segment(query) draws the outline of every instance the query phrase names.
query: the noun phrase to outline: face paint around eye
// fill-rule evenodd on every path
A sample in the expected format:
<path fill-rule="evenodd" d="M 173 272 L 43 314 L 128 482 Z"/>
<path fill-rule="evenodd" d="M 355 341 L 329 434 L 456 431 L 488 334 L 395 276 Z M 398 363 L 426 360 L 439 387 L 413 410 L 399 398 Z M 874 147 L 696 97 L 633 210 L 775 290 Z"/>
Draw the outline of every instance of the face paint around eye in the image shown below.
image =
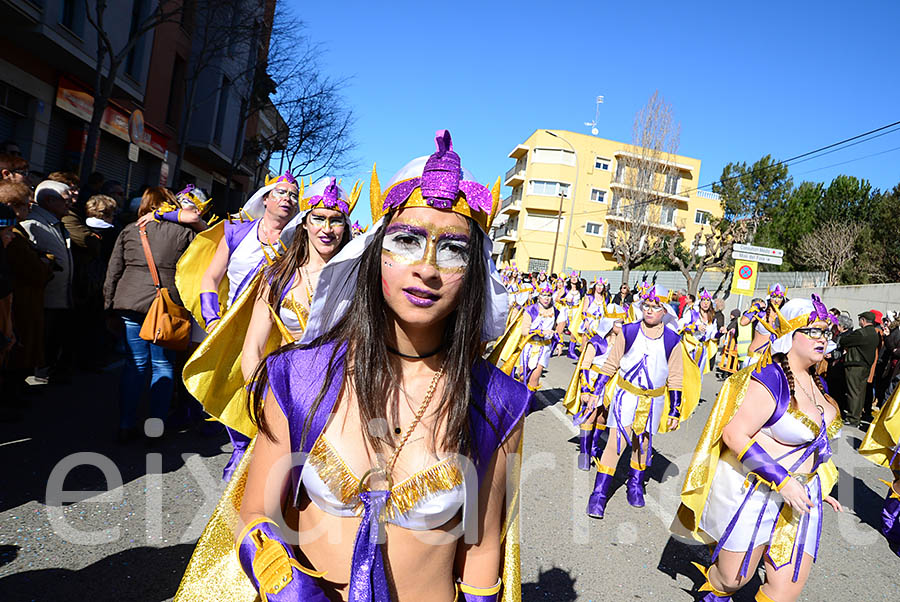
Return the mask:
<path fill-rule="evenodd" d="M 424 225 L 416 225 L 403 223 L 389 225 L 382 246 L 382 251 L 398 261 L 410 264 L 426 261 L 441 271 L 457 272 L 463 270 L 467 264 L 469 237 L 454 230 L 433 232 Z"/>

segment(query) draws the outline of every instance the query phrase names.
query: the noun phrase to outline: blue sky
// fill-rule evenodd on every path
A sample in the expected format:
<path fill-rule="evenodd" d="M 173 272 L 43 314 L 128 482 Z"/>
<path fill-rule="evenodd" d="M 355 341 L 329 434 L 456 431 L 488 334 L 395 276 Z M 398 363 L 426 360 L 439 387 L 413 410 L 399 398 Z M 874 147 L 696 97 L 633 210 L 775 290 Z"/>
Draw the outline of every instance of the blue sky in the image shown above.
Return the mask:
<path fill-rule="evenodd" d="M 513 165 L 506 153 L 538 127 L 589 133 L 583 123 L 594 118 L 596 95 L 605 96 L 598 122 L 601 137 L 629 141 L 634 114 L 657 88 L 673 108 L 681 127 L 680 154 L 702 159 L 700 184 L 715 181 L 728 161 L 754 161 L 768 152 L 780 160 L 900 120 L 900 47 L 897 43 L 900 3 L 894 0 L 845 2 L 568 2 L 312 2 L 288 1 L 305 23 L 308 36 L 328 49 L 322 64 L 332 75 L 352 77 L 346 96 L 358 119 L 355 135 L 360 169 L 342 175 L 347 179 L 362 178 L 367 188 L 371 164 L 377 160 L 382 183 L 409 159 L 434 151 L 433 131 L 448 127 L 465 166 L 487 184 Z M 841 172 L 870 180 L 875 187 L 888 188 L 900 182 L 900 131 L 790 168 L 794 180 L 829 181 Z M 363 210 L 353 216 L 368 223 Z"/>

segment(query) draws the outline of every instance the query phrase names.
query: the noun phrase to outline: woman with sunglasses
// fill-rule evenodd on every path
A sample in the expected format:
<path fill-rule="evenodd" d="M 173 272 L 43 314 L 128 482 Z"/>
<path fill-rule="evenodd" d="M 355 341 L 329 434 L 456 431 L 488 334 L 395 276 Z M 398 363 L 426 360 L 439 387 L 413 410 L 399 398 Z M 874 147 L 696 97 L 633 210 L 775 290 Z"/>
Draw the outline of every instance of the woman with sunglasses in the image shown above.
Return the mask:
<path fill-rule="evenodd" d="M 715 311 L 712 298 L 707 290 L 703 289 L 700 294 L 699 301 L 692 307 L 686 308 L 678 326 L 690 350 L 690 356 L 694 363 L 700 368 L 701 374 L 709 372 L 711 359 L 715 356 L 717 349 L 717 341 L 720 336 L 719 330 L 715 319 Z"/>
<path fill-rule="evenodd" d="M 814 294 L 810 300 L 795 299 L 774 310 L 778 319 L 771 357 L 730 377 L 718 397 L 696 449 L 683 486 L 682 501 L 673 530 L 686 529 L 693 537 L 712 546 L 713 565 L 707 570 L 697 565 L 706 577 L 704 602 L 725 602 L 755 576 L 761 559 L 765 565 L 765 580 L 754 599 L 767 602 L 799 599 L 818 553 L 825 504 L 840 512 L 840 503 L 828 495 L 837 478 L 830 440 L 838 435 L 842 425 L 837 404 L 829 397 L 814 368 L 826 353 L 831 325 L 837 320 Z"/>
<path fill-rule="evenodd" d="M 244 461 L 248 466 L 246 482 L 230 490 L 240 508 L 234 519 L 236 553 L 222 543 L 217 555 L 211 549 L 192 560 L 179 593 L 185 598 L 238 583 L 241 601 L 262 594 L 269 600 L 350 601 L 428 600 L 437 602 L 513 600 L 519 593 L 517 543 L 511 531 L 503 538 L 507 498 L 507 456 L 518 448 L 523 417 L 531 399 L 527 389 L 481 359 L 482 344 L 501 335 L 506 320 L 506 293 L 491 260 L 487 231 L 499 202 L 499 180 L 492 191 L 478 184 L 463 170 L 446 131 L 441 131 L 434 154 L 411 161 L 382 190 L 374 170 L 370 192 L 374 226 L 354 240 L 322 269 L 304 338 L 269 356 L 255 375 L 250 409 L 260 433 Z"/>
<path fill-rule="evenodd" d="M 680 337 L 673 326 L 674 318 L 667 310 L 668 291 L 654 285 L 642 296 L 640 320 L 625 325 L 615 341 L 590 394 L 585 412 L 592 412 L 604 397 L 605 387 L 613 387 L 607 421 L 610 435 L 598 462 L 594 488 L 588 502 L 587 513 L 594 518 L 603 518 L 615 469 L 625 446 L 632 446 L 631 467 L 626 484 L 628 503 L 634 507 L 644 507 L 644 480 L 652 455 L 652 437 L 655 432 L 665 432 L 677 429 L 682 418 L 687 419 L 693 407 L 682 407 L 683 357 Z"/>

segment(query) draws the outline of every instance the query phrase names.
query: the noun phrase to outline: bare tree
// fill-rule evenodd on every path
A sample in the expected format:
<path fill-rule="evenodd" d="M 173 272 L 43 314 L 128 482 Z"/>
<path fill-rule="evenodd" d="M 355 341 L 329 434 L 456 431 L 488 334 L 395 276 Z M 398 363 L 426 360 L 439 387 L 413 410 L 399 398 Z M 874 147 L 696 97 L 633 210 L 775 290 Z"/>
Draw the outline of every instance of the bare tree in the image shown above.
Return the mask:
<path fill-rule="evenodd" d="M 675 201 L 670 198 L 678 189 L 678 169 L 674 163 L 679 143 L 680 127 L 674 118 L 672 108 L 656 91 L 635 115 L 631 145 L 620 155 L 614 182 L 619 185 L 615 187 L 608 215 L 615 217 L 618 224 L 610 230 L 608 241 L 614 257 L 623 272 L 623 284 L 628 282 L 630 271 L 660 251 L 669 232 L 665 226 L 675 227 Z"/>
<path fill-rule="evenodd" d="M 855 245 L 857 240 L 864 229 L 864 225 L 856 222 L 830 221 L 818 227 L 816 231 L 804 235 L 799 242 L 798 249 L 802 257 L 802 261 L 808 265 L 827 270 L 828 274 L 827 286 L 833 286 L 839 283 L 841 269 L 857 256 Z"/>
<path fill-rule="evenodd" d="M 97 147 L 103 115 L 113 94 L 117 77 L 121 67 L 134 47 L 141 41 L 144 36 L 161 24 L 178 18 L 182 11 L 182 0 L 157 0 L 146 16 L 138 16 L 138 20 L 133 20 L 127 37 L 123 43 L 117 45 L 105 23 L 109 0 L 84 0 L 86 19 L 96 33 L 97 43 L 95 62 L 95 75 L 92 93 L 93 97 L 92 115 L 88 127 L 81 171 L 81 180 L 85 182 L 95 166 L 95 152 Z"/>
<path fill-rule="evenodd" d="M 688 293 L 696 295 L 703 275 L 706 270 L 718 268 L 726 268 L 729 264 L 734 242 L 734 224 L 727 224 L 722 219 L 718 223 L 711 225 L 709 231 L 705 232 L 702 228 L 695 235 L 685 253 L 679 253 L 680 241 L 678 237 L 669 237 L 666 242 L 666 251 L 669 258 L 678 268 L 685 277 L 688 287 Z"/>

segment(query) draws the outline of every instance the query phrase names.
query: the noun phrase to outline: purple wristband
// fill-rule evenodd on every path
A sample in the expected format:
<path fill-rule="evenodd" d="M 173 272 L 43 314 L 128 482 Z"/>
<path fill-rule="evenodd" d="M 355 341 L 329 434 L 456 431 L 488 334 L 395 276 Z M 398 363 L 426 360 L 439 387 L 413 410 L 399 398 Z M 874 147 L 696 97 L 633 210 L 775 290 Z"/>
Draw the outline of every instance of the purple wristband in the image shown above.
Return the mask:
<path fill-rule="evenodd" d="M 259 522 L 254 521 L 237 544 L 237 553 L 241 567 L 257 591 L 269 602 L 285 602 L 302 600 L 312 602 L 329 602 L 327 598 L 318 585 L 314 576 L 301 571 L 289 545 L 284 540 L 277 526 L 272 522 L 264 519 Z"/>
<path fill-rule="evenodd" d="M 180 209 L 177 209 L 165 212 L 162 212 L 158 209 L 154 211 L 154 217 L 158 220 L 163 220 L 175 223 L 179 223 L 178 217 L 179 215 Z"/>
<path fill-rule="evenodd" d="M 680 418 L 681 414 L 682 392 L 675 390 L 669 390 L 669 404 L 670 402 L 669 416 L 673 418 Z"/>
<path fill-rule="evenodd" d="M 208 327 L 211 322 L 219 319 L 219 300 L 218 293 L 209 291 L 200 293 L 201 316 Z"/>
<path fill-rule="evenodd" d="M 581 381 L 582 383 L 580 389 L 581 393 L 591 393 L 592 388 L 589 384 L 590 369 L 581 369 Z"/>
<path fill-rule="evenodd" d="M 498 583 L 494 587 L 488 588 L 476 588 L 458 581 L 459 592 L 462 594 L 461 599 L 465 602 L 498 602 L 500 594 L 501 583 L 498 579 Z"/>
<path fill-rule="evenodd" d="M 772 489 L 779 491 L 784 485 L 790 476 L 789 472 L 775 461 L 757 442 L 752 442 L 738 458 L 748 470 L 767 482 Z"/>
<path fill-rule="evenodd" d="M 593 390 L 593 394 L 602 397 L 604 393 L 604 390 L 606 385 L 610 379 L 610 376 L 600 373 L 594 385 Z"/>

